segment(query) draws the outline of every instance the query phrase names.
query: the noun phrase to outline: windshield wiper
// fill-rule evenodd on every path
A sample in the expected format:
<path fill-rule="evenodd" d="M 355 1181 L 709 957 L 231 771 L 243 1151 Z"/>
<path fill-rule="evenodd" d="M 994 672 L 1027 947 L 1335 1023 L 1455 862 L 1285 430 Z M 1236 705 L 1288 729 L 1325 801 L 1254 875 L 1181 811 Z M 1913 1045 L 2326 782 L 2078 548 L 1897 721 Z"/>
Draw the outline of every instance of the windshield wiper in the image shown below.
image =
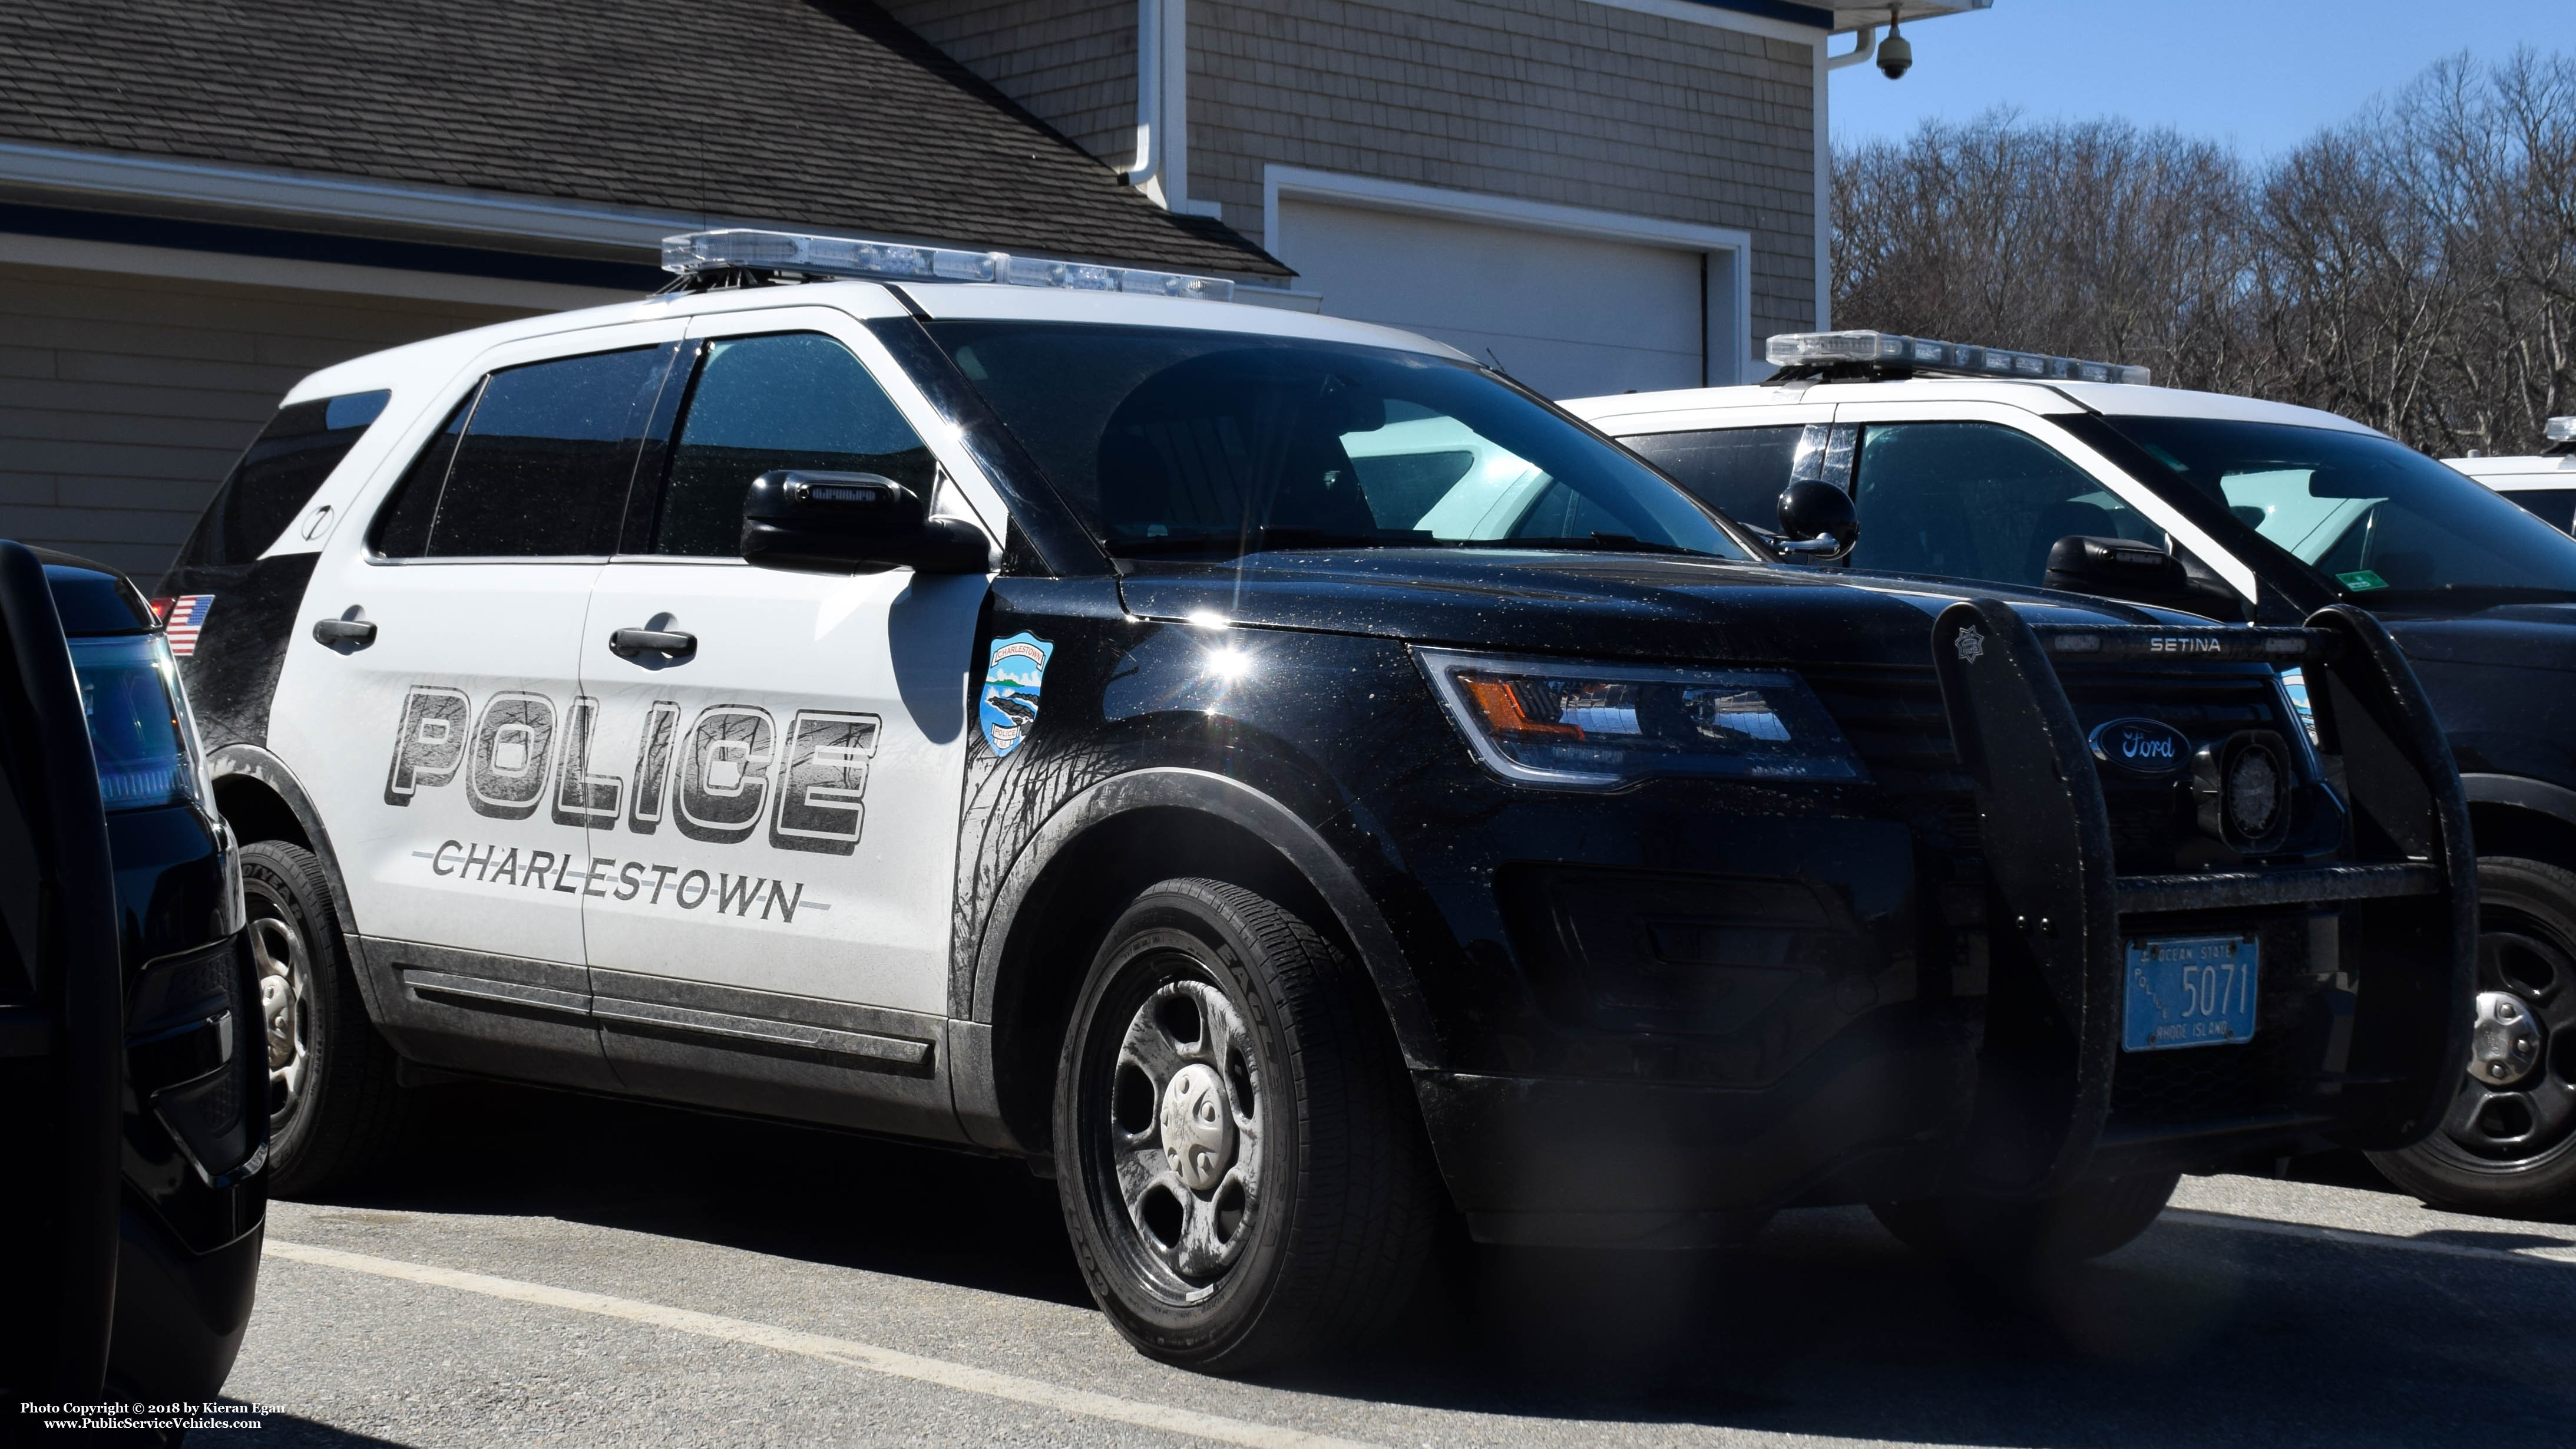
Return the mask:
<path fill-rule="evenodd" d="M 1428 535 L 1394 531 L 1383 534 L 1344 533 L 1296 526 L 1265 526 L 1249 530 L 1180 532 L 1140 537 L 1114 537 L 1106 540 L 1106 548 L 1114 555 L 1161 555 L 1207 552 L 1241 553 L 1325 548 L 1426 546 L 1439 542 Z"/>

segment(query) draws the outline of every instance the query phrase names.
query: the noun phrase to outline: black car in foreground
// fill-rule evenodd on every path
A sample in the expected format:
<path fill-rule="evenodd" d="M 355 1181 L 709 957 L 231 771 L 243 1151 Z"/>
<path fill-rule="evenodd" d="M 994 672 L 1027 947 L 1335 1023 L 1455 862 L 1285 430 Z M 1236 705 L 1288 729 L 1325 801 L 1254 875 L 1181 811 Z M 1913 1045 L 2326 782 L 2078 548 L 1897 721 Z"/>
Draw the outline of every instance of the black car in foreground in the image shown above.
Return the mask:
<path fill-rule="evenodd" d="M 999 257 L 825 238 L 717 233 L 671 240 L 684 285 L 659 300 L 491 328 L 341 364 L 301 384 L 215 504 L 167 586 L 203 628 L 188 664 L 249 881 L 291 931 L 288 976 L 313 988 L 316 1069 L 279 1098 L 274 1173 L 298 1192 L 383 1150 L 381 1082 L 432 1067 L 863 1129 L 1026 1158 L 1052 1176 L 1095 1298 L 1146 1352 L 1224 1372 L 1349 1347 L 1398 1303 L 1444 1219 L 1490 1242 L 1668 1247 L 1728 1241 L 1791 1204 L 1870 1202 L 1910 1242 L 1983 1259 L 2095 1255 L 2142 1231 L 2183 1172 L 2331 1145 L 2402 1147 L 2435 1125 L 2465 1050 L 2471 916 L 2465 806 L 2420 689 L 2374 619 L 2341 605 L 2259 632 L 2070 596 L 1816 578 L 1761 562 L 1746 536 L 1565 412 L 1436 343 L 1347 322 L 1209 301 L 1224 284 Z M 2282 663 L 2313 679 L 2313 741 L 2279 683 Z M 985 282 L 796 280 L 832 268 Z"/>
<path fill-rule="evenodd" d="M 210 1400 L 226 1377 L 250 1318 L 264 1222 L 271 1040 L 292 1027 L 292 1004 L 259 978 L 246 932 L 240 880 L 167 642 L 146 598 L 117 570 L 69 556 L 0 542 L 0 596 L 14 668 L 0 684 L 0 915 L 0 1072 L 13 1165 L 4 1187 L 13 1282 L 30 1290 L 6 1309 L 4 1380 L 13 1401 L 161 1403 Z"/>

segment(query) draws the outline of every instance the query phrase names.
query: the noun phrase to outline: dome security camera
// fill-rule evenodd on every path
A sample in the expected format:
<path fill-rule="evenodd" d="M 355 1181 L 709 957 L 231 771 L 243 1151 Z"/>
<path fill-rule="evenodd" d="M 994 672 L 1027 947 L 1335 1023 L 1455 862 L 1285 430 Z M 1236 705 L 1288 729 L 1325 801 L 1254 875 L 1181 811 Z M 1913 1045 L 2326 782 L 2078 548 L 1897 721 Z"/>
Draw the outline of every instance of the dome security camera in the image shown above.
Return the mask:
<path fill-rule="evenodd" d="M 1896 13 L 1892 7 L 1889 35 L 1877 48 L 1876 65 L 1889 80 L 1900 79 L 1911 68 L 1913 61 L 1912 46 L 1902 37 L 1897 24 Z"/>

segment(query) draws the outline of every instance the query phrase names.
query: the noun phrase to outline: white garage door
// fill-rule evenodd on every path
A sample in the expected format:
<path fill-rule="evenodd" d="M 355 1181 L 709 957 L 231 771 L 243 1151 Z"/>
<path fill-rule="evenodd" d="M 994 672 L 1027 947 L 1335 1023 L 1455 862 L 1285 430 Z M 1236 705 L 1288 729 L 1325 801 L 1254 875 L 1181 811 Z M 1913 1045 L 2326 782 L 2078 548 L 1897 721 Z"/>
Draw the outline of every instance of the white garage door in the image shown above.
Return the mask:
<path fill-rule="evenodd" d="M 1323 313 L 1405 328 L 1456 346 L 1552 398 L 1701 386 L 1706 313 L 1701 252 L 1283 197 L 1279 201 L 1273 253 L 1298 272 L 1297 289 L 1321 292 Z"/>

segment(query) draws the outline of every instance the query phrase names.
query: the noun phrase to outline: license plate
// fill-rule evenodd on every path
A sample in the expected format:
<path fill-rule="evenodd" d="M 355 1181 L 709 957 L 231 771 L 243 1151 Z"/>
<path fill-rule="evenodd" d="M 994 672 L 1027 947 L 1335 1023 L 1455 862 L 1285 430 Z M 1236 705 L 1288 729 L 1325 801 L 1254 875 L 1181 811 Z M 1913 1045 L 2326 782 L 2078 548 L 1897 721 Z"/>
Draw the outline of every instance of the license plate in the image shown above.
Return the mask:
<path fill-rule="evenodd" d="M 2133 940 L 2126 944 L 2126 1001 L 2123 1048 L 2131 1052 L 2242 1043 L 2253 1035 L 2258 995 L 2259 941 L 2244 935 Z"/>

